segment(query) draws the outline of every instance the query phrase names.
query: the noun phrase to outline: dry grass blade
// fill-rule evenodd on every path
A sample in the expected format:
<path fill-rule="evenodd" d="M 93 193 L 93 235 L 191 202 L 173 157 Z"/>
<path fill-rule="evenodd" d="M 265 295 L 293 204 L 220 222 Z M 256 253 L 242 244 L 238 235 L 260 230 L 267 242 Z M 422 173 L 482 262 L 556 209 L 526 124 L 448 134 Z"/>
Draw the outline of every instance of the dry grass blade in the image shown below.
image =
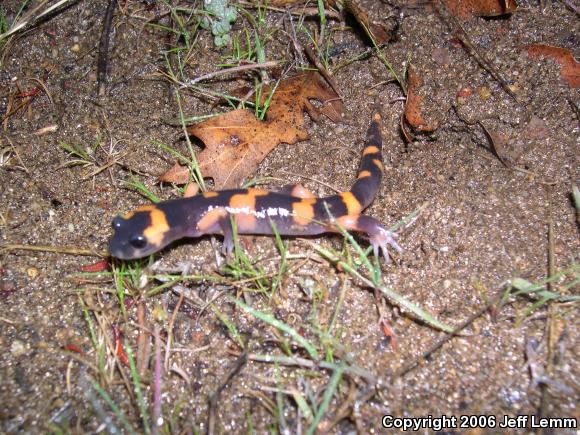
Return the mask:
<path fill-rule="evenodd" d="M 10 29 L 4 33 L 0 35 L 0 42 L 19 32 L 36 24 L 43 18 L 47 16 L 68 3 L 74 3 L 78 0 L 61 0 L 43 10 L 42 9 L 48 2 L 48 0 L 40 1 L 40 4 L 19 20 L 17 19 Z"/>

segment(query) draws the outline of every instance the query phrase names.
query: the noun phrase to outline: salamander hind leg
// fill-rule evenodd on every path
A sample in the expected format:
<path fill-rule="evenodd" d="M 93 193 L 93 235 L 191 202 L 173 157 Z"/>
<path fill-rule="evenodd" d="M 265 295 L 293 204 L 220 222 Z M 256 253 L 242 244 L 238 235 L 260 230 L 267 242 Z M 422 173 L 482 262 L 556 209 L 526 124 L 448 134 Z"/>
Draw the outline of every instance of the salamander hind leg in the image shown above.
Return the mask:
<path fill-rule="evenodd" d="M 360 232 L 366 235 L 369 239 L 373 248 L 374 254 L 378 257 L 381 251 L 386 262 L 389 263 L 390 259 L 388 251 L 389 246 L 401 254 L 403 250 L 400 245 L 396 242 L 397 234 L 388 230 L 376 219 L 365 215 L 348 215 L 336 219 L 336 225 L 340 226 L 346 230 Z"/>
<path fill-rule="evenodd" d="M 316 198 L 316 195 L 309 190 L 305 187 L 300 184 L 296 184 L 294 185 L 289 185 L 285 186 L 278 191 L 278 193 L 289 195 L 293 197 L 302 198 Z"/>

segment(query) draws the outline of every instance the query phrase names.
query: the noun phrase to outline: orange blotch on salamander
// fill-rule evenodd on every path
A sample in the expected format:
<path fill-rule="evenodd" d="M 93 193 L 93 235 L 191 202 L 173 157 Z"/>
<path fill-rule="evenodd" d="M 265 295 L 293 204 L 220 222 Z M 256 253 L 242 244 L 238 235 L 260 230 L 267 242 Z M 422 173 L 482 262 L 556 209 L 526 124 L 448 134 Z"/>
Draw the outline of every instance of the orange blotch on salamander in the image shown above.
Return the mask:
<path fill-rule="evenodd" d="M 231 197 L 227 209 L 228 212 L 233 215 L 237 226 L 240 231 L 250 231 L 256 228 L 257 217 L 256 208 L 256 197 L 261 196 L 265 196 L 269 194 L 268 191 L 260 189 L 248 189 L 246 193 L 236 194 Z"/>
<path fill-rule="evenodd" d="M 313 205 L 316 203 L 317 199 L 315 198 L 304 198 L 300 201 L 292 204 L 293 219 L 295 223 L 301 226 L 307 225 L 315 218 L 315 213 Z"/>
<path fill-rule="evenodd" d="M 209 211 L 197 222 L 197 227 L 198 231 L 202 234 L 206 234 L 211 233 L 220 225 L 220 221 L 227 216 L 226 210 L 222 207 L 216 208 Z"/>
<path fill-rule="evenodd" d="M 147 242 L 155 246 L 161 246 L 165 235 L 169 230 L 169 225 L 165 213 L 154 205 L 146 205 L 138 208 L 134 211 L 123 216 L 123 219 L 127 220 L 139 213 L 148 213 L 150 218 L 150 223 L 143 231 L 143 235 L 147 240 Z"/>
<path fill-rule="evenodd" d="M 380 149 L 376 146 L 372 145 L 371 146 L 367 146 L 363 151 L 362 155 L 365 156 L 369 154 L 374 154 L 379 153 Z"/>
<path fill-rule="evenodd" d="M 347 209 L 347 215 L 356 215 L 360 214 L 363 209 L 361 204 L 356 198 L 352 192 L 344 192 L 339 194 L 343 202 Z"/>

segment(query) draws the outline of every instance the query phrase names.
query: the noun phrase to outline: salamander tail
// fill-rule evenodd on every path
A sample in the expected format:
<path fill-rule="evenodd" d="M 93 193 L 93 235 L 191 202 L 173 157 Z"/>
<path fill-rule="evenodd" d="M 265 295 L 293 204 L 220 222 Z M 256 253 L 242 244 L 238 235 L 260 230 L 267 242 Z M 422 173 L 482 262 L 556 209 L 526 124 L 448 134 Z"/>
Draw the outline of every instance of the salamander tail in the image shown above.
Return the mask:
<path fill-rule="evenodd" d="M 350 191 L 361 205 L 363 209 L 369 206 L 375 198 L 380 186 L 383 172 L 382 155 L 381 118 L 380 113 L 375 113 L 368 130 L 364 148 L 362 152 L 362 157 L 356 181 Z"/>

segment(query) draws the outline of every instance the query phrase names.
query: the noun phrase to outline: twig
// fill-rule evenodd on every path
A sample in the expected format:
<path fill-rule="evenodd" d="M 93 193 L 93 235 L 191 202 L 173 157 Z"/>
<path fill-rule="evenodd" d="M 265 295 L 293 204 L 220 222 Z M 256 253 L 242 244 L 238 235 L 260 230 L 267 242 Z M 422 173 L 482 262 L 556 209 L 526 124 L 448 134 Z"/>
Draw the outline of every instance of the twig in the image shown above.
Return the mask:
<path fill-rule="evenodd" d="M 395 379 L 402 377 L 419 365 L 421 361 L 425 360 L 442 347 L 446 343 L 459 334 L 463 330 L 488 311 L 499 303 L 503 294 L 501 291 L 494 299 L 481 308 L 453 330 L 452 332 L 446 335 L 432 345 L 425 351 L 423 353 L 406 364 L 393 375 L 393 379 L 388 382 L 391 382 Z"/>
<path fill-rule="evenodd" d="M 323 360 L 319 361 L 298 357 L 290 357 L 281 355 L 275 356 L 252 354 L 248 354 L 246 359 L 253 361 L 267 363 L 273 363 L 285 366 L 296 366 L 309 369 L 316 369 L 335 370 L 338 364 L 329 362 Z M 372 385 L 376 384 L 377 380 L 376 376 L 373 373 L 355 365 L 346 365 L 344 368 L 344 372 L 352 376 L 357 376 L 362 378 L 370 384 Z"/>
<path fill-rule="evenodd" d="M 342 101 L 343 97 L 337 84 L 333 78 L 324 66 L 319 60 L 316 55 L 308 45 L 304 47 L 305 53 L 310 60 L 328 82 L 337 95 Z"/>
<path fill-rule="evenodd" d="M 35 24 L 42 18 L 46 16 L 54 11 L 61 6 L 70 0 L 61 0 L 56 3 L 52 5 L 35 17 L 32 16 L 39 11 L 41 7 L 45 5 L 48 2 L 44 1 L 40 2 L 27 16 L 23 18 L 21 22 L 16 25 L 6 32 L 0 35 L 0 41 L 7 38 L 12 35 L 28 26 L 30 23 Z M 77 3 L 74 1 L 70 3 Z"/>
<path fill-rule="evenodd" d="M 237 376 L 248 361 L 248 350 L 246 350 L 237 359 L 233 367 L 226 376 L 224 380 L 210 396 L 208 427 L 208 435 L 212 435 L 216 433 L 216 418 L 218 401 L 223 391 L 233 378 Z M 245 345 L 245 349 L 249 349 L 249 347 Z"/>
<path fill-rule="evenodd" d="M 173 339 L 173 329 L 175 320 L 180 308 L 185 296 L 185 292 L 182 291 L 179 296 L 179 298 L 171 317 L 167 332 L 168 334 L 166 347 L 165 362 L 164 361 L 165 370 L 169 370 L 169 358 L 171 346 Z"/>
<path fill-rule="evenodd" d="M 280 172 L 283 174 L 290 175 L 302 178 L 307 179 L 314 182 L 324 186 L 328 188 L 337 193 L 342 191 L 341 190 L 329 184 L 315 178 L 288 171 L 281 170 Z"/>
<path fill-rule="evenodd" d="M 153 383 L 153 412 L 152 433 L 155 435 L 159 433 L 159 428 L 163 421 L 161 414 L 161 406 L 162 374 L 161 351 L 162 344 L 160 336 L 160 326 L 155 322 L 154 328 L 155 350 L 155 363 Z"/>
<path fill-rule="evenodd" d="M 64 254 L 88 256 L 94 256 L 107 258 L 110 257 L 110 253 L 103 251 L 95 251 L 86 249 L 71 247 L 65 247 L 42 245 L 34 245 L 12 244 L 7 244 L 3 245 L 0 245 L 0 253 L 7 251 L 14 251 L 18 250 L 42 252 L 48 252 Z"/>
<path fill-rule="evenodd" d="M 99 50 L 97 62 L 97 71 L 98 93 L 99 96 L 104 96 L 106 91 L 106 84 L 108 60 L 109 44 L 112 20 L 114 11 L 117 5 L 117 0 L 109 0 L 103 20 L 103 28 L 99 44 Z"/>
<path fill-rule="evenodd" d="M 318 16 L 320 12 L 317 7 L 301 7 L 286 9 L 279 7 L 272 6 L 261 3 L 245 1 L 239 1 L 238 4 L 245 7 L 250 8 L 260 8 L 283 13 L 288 13 L 293 15 L 302 16 Z M 325 16 L 334 18 L 340 21 L 341 17 L 341 14 L 335 10 L 329 9 L 324 9 Z"/>
<path fill-rule="evenodd" d="M 266 62 L 258 63 L 254 63 L 228 68 L 203 75 L 195 78 L 180 86 L 183 87 L 191 86 L 199 82 L 212 78 L 226 74 L 243 71 L 255 69 L 273 68 L 281 64 L 281 61 L 268 61 Z"/>
<path fill-rule="evenodd" d="M 443 2 L 432 2 L 433 6 L 442 18 L 443 16 L 441 10 L 445 10 L 447 22 L 451 28 L 461 40 L 468 53 L 472 55 L 475 59 L 502 87 L 506 93 L 519 103 L 517 97 L 510 87 L 507 81 L 502 76 L 498 70 L 482 55 L 477 51 L 471 39 L 460 23 L 449 11 Z"/>
<path fill-rule="evenodd" d="M 548 269 L 547 271 L 548 277 L 555 275 L 555 246 L 553 222 L 551 214 L 552 206 L 550 202 L 550 197 L 551 189 L 548 188 L 548 197 L 547 212 L 549 216 L 548 233 Z M 552 304 L 548 308 L 548 316 L 546 326 L 547 350 L 545 374 L 550 377 L 553 367 L 553 343 L 552 336 L 554 332 L 554 322 Z M 537 412 L 539 418 L 543 418 L 548 417 L 549 395 L 548 386 L 546 382 L 539 383 L 540 395 L 541 393 L 539 408 Z M 548 291 L 553 291 L 553 284 L 551 280 L 547 284 Z M 540 434 L 544 433 L 541 429 Z"/>
<path fill-rule="evenodd" d="M 137 364 L 136 362 L 137 371 L 141 377 L 143 377 L 148 367 L 150 351 L 150 331 L 147 326 L 146 315 L 146 306 L 145 301 L 142 297 L 138 303 L 137 310 L 137 316 L 139 328 L 137 340 L 137 350 L 136 354 Z"/>

